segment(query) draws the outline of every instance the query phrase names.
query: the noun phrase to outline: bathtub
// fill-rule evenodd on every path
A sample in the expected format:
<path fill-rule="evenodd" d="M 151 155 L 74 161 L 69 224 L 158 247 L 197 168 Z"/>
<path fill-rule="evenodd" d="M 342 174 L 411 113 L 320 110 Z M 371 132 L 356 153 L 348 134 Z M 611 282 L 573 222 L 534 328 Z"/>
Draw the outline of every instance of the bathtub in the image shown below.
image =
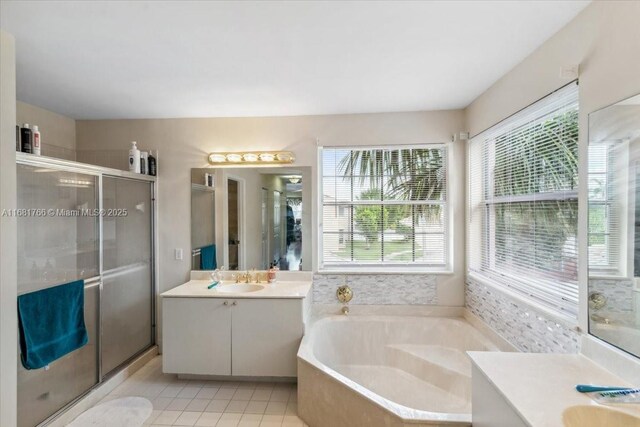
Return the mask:
<path fill-rule="evenodd" d="M 310 427 L 444 426 L 471 426 L 471 363 L 465 351 L 500 351 L 499 345 L 480 332 L 463 318 L 349 315 L 324 317 L 312 323 L 302 341 L 298 354 L 298 414 Z"/>

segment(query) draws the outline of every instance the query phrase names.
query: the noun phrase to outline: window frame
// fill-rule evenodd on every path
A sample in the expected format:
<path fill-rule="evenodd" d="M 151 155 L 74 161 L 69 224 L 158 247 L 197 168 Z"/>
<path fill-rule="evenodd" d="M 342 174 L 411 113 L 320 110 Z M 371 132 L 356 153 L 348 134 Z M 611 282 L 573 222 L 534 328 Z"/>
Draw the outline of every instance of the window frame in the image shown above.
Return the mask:
<path fill-rule="evenodd" d="M 606 197 L 602 200 L 592 200 L 587 193 L 587 210 L 590 218 L 592 206 L 601 206 L 613 213 L 607 214 L 607 232 L 601 233 L 592 233 L 590 229 L 590 222 L 588 217 L 587 226 L 587 250 L 589 278 L 628 278 L 633 276 L 634 261 L 628 257 L 634 252 L 634 242 L 628 238 L 628 224 L 635 223 L 635 218 L 631 218 L 632 212 L 629 208 L 631 200 L 635 200 L 635 182 L 632 186 L 630 179 L 630 171 L 633 170 L 634 165 L 629 164 L 629 141 L 599 141 L 595 143 L 590 142 L 589 147 L 596 145 L 606 145 L 607 154 L 606 171 L 597 173 L 605 176 Z M 592 235 L 602 235 L 608 237 L 607 252 L 611 251 L 611 247 L 618 247 L 618 259 L 606 265 L 591 263 L 591 247 L 589 242 Z M 618 235 L 614 235 L 611 224 L 616 220 L 620 223 L 617 230 Z M 587 176 L 588 182 L 594 174 L 587 170 Z M 614 184 L 617 191 L 610 191 Z M 622 160 L 626 160 L 627 164 L 619 164 Z"/>
<path fill-rule="evenodd" d="M 577 182 L 575 188 L 511 196 L 493 196 L 495 181 L 493 174 L 495 159 L 495 152 L 484 157 L 486 149 L 495 150 L 495 145 L 487 142 L 518 128 L 519 123 L 525 124 L 540 120 L 553 112 L 545 113 L 536 118 L 535 114 L 557 103 L 559 99 L 565 98 L 557 92 L 570 91 L 569 87 L 573 87 L 574 92 L 567 96 L 576 96 L 576 100 L 560 104 L 560 109 L 576 102 L 578 117 L 580 108 L 577 81 L 574 81 L 542 98 L 471 138 L 468 145 L 467 156 L 467 214 L 466 229 L 467 276 L 481 283 L 495 287 L 525 302 L 563 319 L 567 319 L 573 322 L 577 319 L 579 308 L 579 286 L 577 278 L 575 282 L 555 281 L 559 286 L 556 290 L 544 285 L 545 281 L 550 281 L 541 275 L 534 280 L 516 272 L 505 269 L 495 268 L 496 247 L 495 212 L 491 213 L 491 209 L 504 202 L 519 203 L 565 200 L 579 203 L 580 182 Z M 490 256 L 488 268 L 483 261 L 482 251 L 473 252 L 471 246 L 479 242 Z M 565 290 L 575 294 L 575 300 L 562 300 L 557 296 Z M 576 214 L 576 241 L 575 248 L 577 257 L 579 232 Z M 481 182 L 472 182 L 473 178 L 480 177 Z M 578 136 L 581 131 L 578 118 Z M 476 170 L 474 175 L 473 168 L 479 168 L 480 172 Z M 480 156 L 480 160 L 475 160 L 474 156 Z M 484 210 L 478 214 L 477 209 Z M 534 265 L 532 272 L 536 270 Z"/>
<path fill-rule="evenodd" d="M 432 274 L 453 274 L 453 236 L 452 199 L 450 177 L 452 143 L 420 143 L 418 144 L 392 145 L 330 145 L 317 147 L 317 201 L 319 210 L 318 219 L 318 273 L 375 274 L 419 273 Z M 430 201 L 421 204 L 439 205 L 444 206 L 443 236 L 444 250 L 443 248 L 444 264 L 429 264 L 403 263 L 393 264 L 369 263 L 326 263 L 324 257 L 324 211 L 325 207 L 323 185 L 324 178 L 323 151 L 328 150 L 366 151 L 373 150 L 402 150 L 405 149 L 442 149 L 442 156 L 445 167 L 445 201 Z M 360 205 L 387 205 L 399 204 L 410 205 L 410 202 L 386 201 L 360 201 Z M 353 205 L 353 200 L 343 205 Z M 341 206 L 337 202 L 334 206 Z M 349 233 L 345 229 L 344 233 Z"/>

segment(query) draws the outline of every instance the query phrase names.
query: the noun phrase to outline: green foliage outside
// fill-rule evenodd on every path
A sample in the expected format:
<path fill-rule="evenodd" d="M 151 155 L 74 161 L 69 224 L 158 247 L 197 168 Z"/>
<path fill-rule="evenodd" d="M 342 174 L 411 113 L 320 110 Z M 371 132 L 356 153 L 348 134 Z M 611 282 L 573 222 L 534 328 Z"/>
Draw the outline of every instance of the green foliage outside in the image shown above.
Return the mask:
<path fill-rule="evenodd" d="M 578 169 L 578 111 L 570 111 L 555 116 L 532 127 L 525 125 L 527 132 L 517 129 L 495 139 L 494 197 L 552 193 L 577 189 Z M 496 262 L 530 268 L 532 259 L 536 260 L 535 268 L 556 270 L 567 255 L 563 250 L 568 239 L 577 237 L 577 199 L 567 200 L 495 204 L 495 225 L 496 235 L 504 236 L 503 240 L 496 240 Z"/>
<path fill-rule="evenodd" d="M 429 149 L 375 150 L 353 151 L 342 159 L 338 165 L 346 180 L 358 177 L 360 184 L 368 183 L 372 189 L 360 193 L 359 200 L 385 200 L 398 201 L 399 205 L 359 205 L 354 208 L 354 219 L 357 229 L 364 235 L 365 241 L 364 250 L 358 241 L 348 243 L 351 247 L 346 255 L 353 254 L 353 259 L 360 259 L 359 254 L 362 250 L 378 253 L 384 253 L 400 261 L 412 261 L 413 253 L 422 249 L 412 242 L 414 232 L 413 227 L 400 222 L 417 223 L 422 218 L 439 219 L 441 207 L 437 205 L 416 205 L 412 207 L 402 203 L 406 201 L 438 201 L 444 199 L 446 187 L 443 149 Z M 384 230 L 392 230 L 403 236 L 403 241 L 380 242 L 380 237 Z"/>

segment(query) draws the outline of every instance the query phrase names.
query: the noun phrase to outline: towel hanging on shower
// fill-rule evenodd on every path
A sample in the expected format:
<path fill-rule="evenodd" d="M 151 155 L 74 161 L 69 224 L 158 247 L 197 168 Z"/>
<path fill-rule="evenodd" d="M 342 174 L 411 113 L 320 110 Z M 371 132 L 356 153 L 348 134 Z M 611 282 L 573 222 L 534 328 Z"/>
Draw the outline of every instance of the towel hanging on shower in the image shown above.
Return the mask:
<path fill-rule="evenodd" d="M 21 295 L 18 298 L 18 307 L 21 359 L 23 366 L 27 369 L 38 369 L 46 366 L 57 359 L 85 345 L 89 341 L 84 319 L 84 280 L 76 281 Z"/>

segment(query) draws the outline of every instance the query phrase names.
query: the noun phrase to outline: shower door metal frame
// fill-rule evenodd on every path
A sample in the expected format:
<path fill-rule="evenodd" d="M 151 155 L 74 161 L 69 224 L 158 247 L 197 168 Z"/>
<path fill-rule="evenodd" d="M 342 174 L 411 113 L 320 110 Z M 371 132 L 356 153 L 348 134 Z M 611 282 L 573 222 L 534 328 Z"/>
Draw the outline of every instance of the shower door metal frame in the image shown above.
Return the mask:
<path fill-rule="evenodd" d="M 98 231 L 99 235 L 98 256 L 98 275 L 86 279 L 85 289 L 96 287 L 96 280 L 99 287 L 97 310 L 97 352 L 96 356 L 97 366 L 97 377 L 94 385 L 40 423 L 39 426 L 47 426 L 92 391 L 101 386 L 106 380 L 119 372 L 133 360 L 157 344 L 156 336 L 157 310 L 156 304 L 157 294 L 157 240 L 157 212 L 156 208 L 157 196 L 157 177 L 139 174 L 121 170 L 66 160 L 17 152 L 16 157 L 16 163 L 22 165 L 52 169 L 52 170 L 86 174 L 97 177 L 98 203 L 98 209 L 103 210 L 103 176 L 121 178 L 151 183 L 151 283 L 151 344 L 132 356 L 105 376 L 102 369 L 102 318 L 103 266 L 103 247 L 104 243 L 102 215 L 98 215 Z"/>

